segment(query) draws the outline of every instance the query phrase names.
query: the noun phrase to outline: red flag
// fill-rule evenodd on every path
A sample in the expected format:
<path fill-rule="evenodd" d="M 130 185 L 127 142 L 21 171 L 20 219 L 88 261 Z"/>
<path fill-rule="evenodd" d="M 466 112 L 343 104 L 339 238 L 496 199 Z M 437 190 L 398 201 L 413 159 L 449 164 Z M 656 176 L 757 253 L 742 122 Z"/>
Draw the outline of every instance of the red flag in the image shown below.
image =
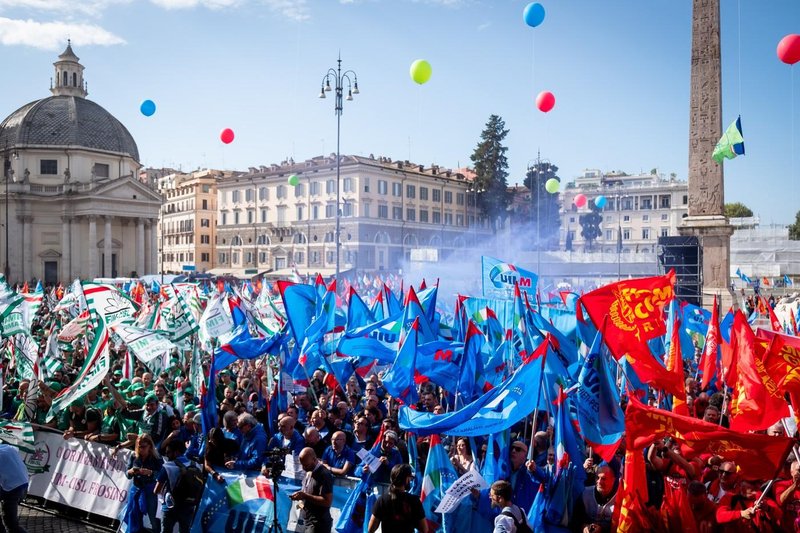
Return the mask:
<path fill-rule="evenodd" d="M 756 356 L 756 337 L 743 314 L 737 310 L 734 316 L 734 323 L 731 332 L 731 342 L 733 351 L 736 355 L 736 367 L 737 377 L 731 400 L 731 429 L 737 431 L 746 431 L 766 429 L 780 419 L 789 416 L 788 407 L 776 383 L 768 373 L 761 358 Z"/>
<path fill-rule="evenodd" d="M 626 355 L 642 381 L 662 388 L 667 392 L 674 394 L 684 389 L 683 378 L 679 381 L 653 356 L 647 344 L 648 340 L 664 335 L 666 331 L 663 308 L 674 296 L 674 270 L 666 275 L 655 277 L 626 280 L 609 284 L 584 295 L 580 299 L 596 328 L 601 328 L 605 315 L 609 317 L 604 340 L 615 358 L 620 359 Z"/>
<path fill-rule="evenodd" d="M 766 286 L 770 286 L 771 285 L 770 280 L 766 277 L 762 277 L 762 285 Z"/>
<path fill-rule="evenodd" d="M 789 313 L 790 317 L 790 323 L 792 328 L 792 332 L 794 336 L 798 335 L 798 330 L 797 323 L 795 318 L 794 313 L 791 312 Z"/>
<path fill-rule="evenodd" d="M 793 393 L 800 393 L 800 338 L 793 336 L 772 332 L 759 328 L 756 332 L 757 343 L 767 346 L 763 361 L 766 371 L 781 390 L 788 390 Z"/>
<path fill-rule="evenodd" d="M 781 322 L 777 317 L 773 309 L 766 300 L 764 303 L 764 307 L 765 307 L 770 320 L 771 326 L 773 331 L 778 332 L 783 332 L 783 328 Z M 760 299 L 764 300 L 763 295 Z"/>
<path fill-rule="evenodd" d="M 719 314 L 716 294 L 714 297 L 714 306 L 712 310 L 712 314 L 705 340 L 704 347 L 699 366 L 702 372 L 701 390 L 704 390 L 709 384 L 712 378 L 717 372 L 721 340 L 721 336 L 719 322 Z"/>

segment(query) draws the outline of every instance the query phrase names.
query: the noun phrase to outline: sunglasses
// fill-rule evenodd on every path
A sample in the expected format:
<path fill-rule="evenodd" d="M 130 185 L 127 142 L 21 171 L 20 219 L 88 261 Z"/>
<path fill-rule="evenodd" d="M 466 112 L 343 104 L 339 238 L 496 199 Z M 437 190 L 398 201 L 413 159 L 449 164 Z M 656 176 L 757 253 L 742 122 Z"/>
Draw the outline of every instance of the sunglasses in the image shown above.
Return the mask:
<path fill-rule="evenodd" d="M 720 473 L 721 476 L 730 475 L 734 474 L 734 472 L 733 471 L 729 471 L 721 470 Z"/>
<path fill-rule="evenodd" d="M 525 452 L 528 451 L 524 448 L 518 446 L 514 446 L 510 448 L 514 451 L 521 452 Z"/>

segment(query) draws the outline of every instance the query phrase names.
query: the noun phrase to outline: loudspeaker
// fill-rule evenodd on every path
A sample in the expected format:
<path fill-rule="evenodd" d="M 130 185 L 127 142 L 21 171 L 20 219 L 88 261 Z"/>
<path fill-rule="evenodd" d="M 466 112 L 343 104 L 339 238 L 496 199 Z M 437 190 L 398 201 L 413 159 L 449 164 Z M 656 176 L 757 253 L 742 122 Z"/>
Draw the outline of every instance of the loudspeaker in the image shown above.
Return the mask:
<path fill-rule="evenodd" d="M 676 236 L 672 237 L 659 237 L 657 251 L 659 271 L 662 275 L 674 268 L 676 275 L 676 282 L 675 291 L 677 296 L 683 300 L 698 306 L 702 306 L 702 250 L 697 236 Z"/>

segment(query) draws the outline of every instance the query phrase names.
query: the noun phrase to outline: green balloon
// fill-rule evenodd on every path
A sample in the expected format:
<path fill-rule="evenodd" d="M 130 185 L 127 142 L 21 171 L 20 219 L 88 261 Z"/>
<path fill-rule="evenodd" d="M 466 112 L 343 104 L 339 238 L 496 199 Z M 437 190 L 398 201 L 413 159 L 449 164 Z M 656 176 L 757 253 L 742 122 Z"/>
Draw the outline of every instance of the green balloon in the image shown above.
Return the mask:
<path fill-rule="evenodd" d="M 430 80 L 432 73 L 432 66 L 425 60 L 420 59 L 413 62 L 410 68 L 410 75 L 413 81 L 419 84 L 423 84 Z"/>
<path fill-rule="evenodd" d="M 295 174 L 293 174 L 289 176 L 288 180 L 288 184 L 293 187 L 298 185 L 300 180 L 299 181 L 299 177 Z"/>
<path fill-rule="evenodd" d="M 554 178 L 549 178 L 545 184 L 545 188 L 548 193 L 554 194 L 558 192 L 560 187 L 560 182 Z"/>

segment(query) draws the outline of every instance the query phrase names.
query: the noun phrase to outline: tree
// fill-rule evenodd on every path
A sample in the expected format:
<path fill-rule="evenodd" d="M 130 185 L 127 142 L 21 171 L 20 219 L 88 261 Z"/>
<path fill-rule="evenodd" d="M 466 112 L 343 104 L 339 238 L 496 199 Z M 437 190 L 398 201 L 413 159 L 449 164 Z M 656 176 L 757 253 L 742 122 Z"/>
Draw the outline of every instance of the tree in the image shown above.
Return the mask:
<path fill-rule="evenodd" d="M 558 237 L 561 220 L 559 214 L 559 195 L 548 193 L 546 189 L 547 180 L 554 179 L 561 181 L 557 175 L 558 167 L 550 162 L 541 160 L 537 157 L 536 163 L 528 169 L 523 183 L 531 192 L 531 201 L 529 205 L 528 219 L 532 232 L 531 242 L 536 250 L 540 246 L 546 249 L 556 249 L 558 245 Z"/>
<path fill-rule="evenodd" d="M 593 243 L 602 233 L 600 226 L 604 217 L 599 213 L 603 210 L 597 207 L 594 201 L 589 202 L 590 212 L 583 214 L 579 216 L 579 222 L 582 228 L 581 235 L 585 240 L 588 251 L 592 251 Z"/>
<path fill-rule="evenodd" d="M 800 210 L 796 215 L 796 219 L 794 224 L 788 226 L 789 232 L 789 240 L 800 240 Z"/>
<path fill-rule="evenodd" d="M 501 117 L 495 115 L 491 115 L 481 135 L 481 139 L 471 157 L 476 175 L 474 182 L 476 189 L 482 192 L 478 196 L 478 205 L 490 219 L 493 231 L 496 232 L 498 218 L 504 221 L 507 215 L 507 209 L 511 201 L 511 195 L 507 187 L 508 165 L 506 154 L 507 148 L 502 143 L 509 131 L 505 128 L 505 124 Z"/>
<path fill-rule="evenodd" d="M 742 203 L 737 202 L 735 203 L 726 203 L 724 206 L 724 210 L 725 216 L 731 218 L 752 217 L 754 212 Z"/>

